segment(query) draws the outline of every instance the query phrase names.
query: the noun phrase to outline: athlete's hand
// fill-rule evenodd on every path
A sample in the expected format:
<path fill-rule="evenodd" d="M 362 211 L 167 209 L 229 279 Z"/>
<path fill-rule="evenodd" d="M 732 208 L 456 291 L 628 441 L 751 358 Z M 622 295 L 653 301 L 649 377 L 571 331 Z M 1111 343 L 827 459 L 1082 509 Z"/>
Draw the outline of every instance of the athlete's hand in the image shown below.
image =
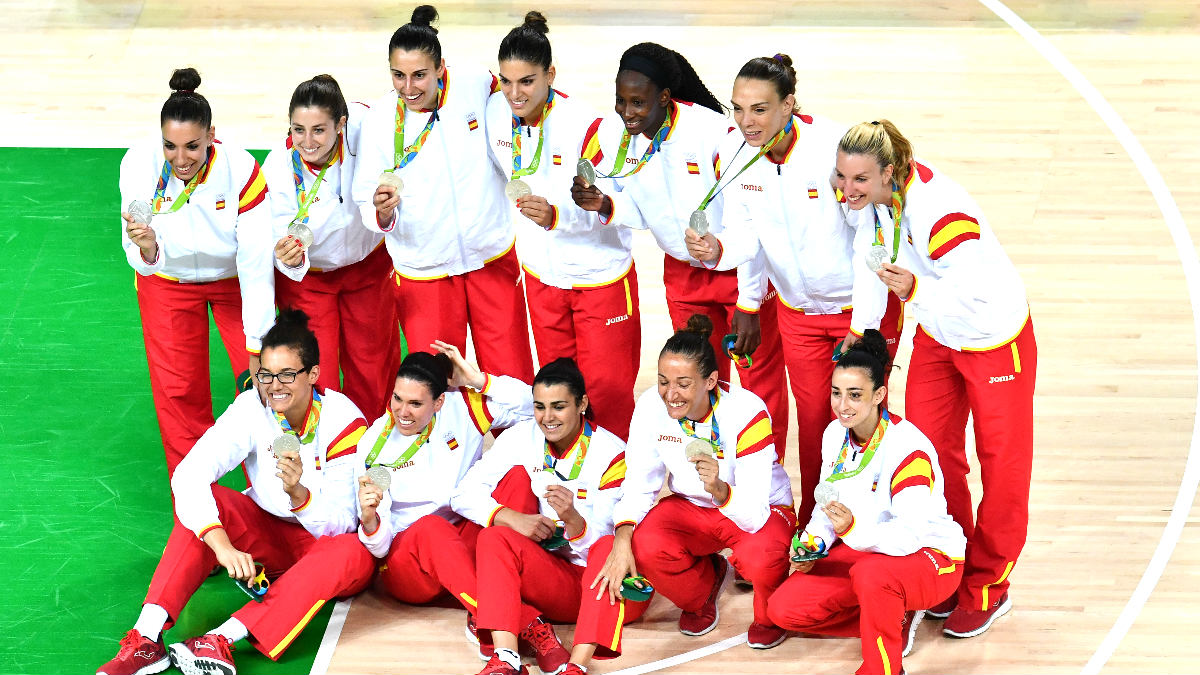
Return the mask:
<path fill-rule="evenodd" d="M 621 589 L 623 580 L 628 576 L 638 576 L 636 565 L 631 545 L 633 526 L 626 524 L 619 527 L 615 535 L 612 549 L 601 570 L 593 579 L 588 588 L 597 590 L 595 600 L 601 600 L 606 592 L 609 597 L 610 605 L 615 605 L 621 598 Z"/>
<path fill-rule="evenodd" d="M 453 364 L 453 371 L 448 381 L 449 387 L 455 388 L 463 386 L 469 386 L 480 391 L 486 384 L 486 378 L 477 366 L 466 360 L 455 345 L 438 340 L 429 345 L 437 351 L 448 356 Z"/>
<path fill-rule="evenodd" d="M 575 204 L 586 211 L 597 212 L 606 218 L 610 218 L 612 214 L 612 203 L 610 198 L 606 195 L 595 185 L 588 186 L 582 178 L 577 176 L 572 180 L 571 195 Z"/>
<path fill-rule="evenodd" d="M 524 514 L 507 507 L 500 510 L 495 517 L 493 523 L 508 527 L 533 541 L 540 542 L 554 535 L 556 528 L 556 522 L 540 514 Z"/>
<path fill-rule="evenodd" d="M 121 216 L 126 223 L 125 230 L 128 237 L 141 251 L 142 258 L 146 263 L 151 264 L 157 260 L 158 250 L 155 231 L 150 225 L 139 223 L 133 220 L 132 216 L 126 212 L 122 212 Z"/>
<path fill-rule="evenodd" d="M 393 220 L 395 208 L 399 205 L 401 199 L 396 187 L 388 185 L 379 185 L 376 190 L 373 196 L 373 203 L 377 211 L 379 222 L 385 224 L 389 223 Z"/>
<path fill-rule="evenodd" d="M 702 262 L 713 263 L 720 259 L 721 252 L 721 245 L 719 241 L 711 232 L 701 236 L 689 226 L 685 231 L 685 241 L 689 255 Z"/>
<path fill-rule="evenodd" d="M 219 527 L 211 530 L 204 537 L 205 543 L 212 549 L 219 564 L 226 568 L 229 576 L 244 582 L 251 580 L 255 575 L 254 561 L 252 556 L 235 548 L 224 529 Z"/>
<path fill-rule="evenodd" d="M 915 281 L 915 277 L 912 272 L 895 264 L 884 262 L 880 270 L 876 272 L 879 279 L 894 293 L 901 299 L 906 300 L 910 297 Z"/>
<path fill-rule="evenodd" d="M 810 561 L 798 562 L 790 562 L 790 573 L 808 573 L 813 567 L 816 561 L 817 560 L 808 560 Z"/>
<path fill-rule="evenodd" d="M 750 354 L 756 350 L 761 343 L 761 333 L 759 317 L 757 313 L 751 314 L 736 309 L 732 321 L 732 332 L 738 336 L 732 350 L 738 356 Z"/>
<path fill-rule="evenodd" d="M 586 521 L 574 506 L 574 492 L 558 483 L 548 486 L 544 497 L 549 505 L 553 508 L 563 523 L 565 534 L 568 538 L 578 536 L 586 526 Z"/>
<path fill-rule="evenodd" d="M 827 506 L 822 507 L 822 511 L 827 515 L 836 532 L 841 533 L 845 532 L 853 524 L 853 515 L 849 508 L 840 502 L 836 501 L 832 501 Z"/>
<path fill-rule="evenodd" d="M 280 262 L 289 267 L 299 267 L 303 263 L 304 257 L 304 248 L 299 239 L 289 234 L 279 240 L 275 246 L 274 251 L 274 255 Z"/>
<path fill-rule="evenodd" d="M 705 489 L 712 497 L 715 503 L 722 504 L 728 499 L 729 491 L 729 485 L 719 478 L 719 465 L 714 456 L 707 454 L 702 454 L 690 457 L 688 461 L 694 464 L 698 475 L 704 484 Z"/>
<path fill-rule="evenodd" d="M 543 229 L 550 230 L 555 224 L 554 209 L 545 198 L 535 195 L 531 195 L 517 200 L 517 206 L 521 213 Z"/>
<path fill-rule="evenodd" d="M 378 527 L 378 517 L 377 510 L 383 499 L 383 492 L 381 488 L 372 482 L 368 476 L 364 475 L 358 478 L 359 489 L 358 495 L 361 525 L 365 532 L 374 532 Z"/>
<path fill-rule="evenodd" d="M 300 483 L 303 472 L 303 465 L 299 453 L 294 451 L 284 451 L 277 456 L 277 466 L 278 472 L 275 476 L 281 479 L 284 489 L 291 499 L 293 509 L 302 505 L 308 496 L 308 489 Z"/>

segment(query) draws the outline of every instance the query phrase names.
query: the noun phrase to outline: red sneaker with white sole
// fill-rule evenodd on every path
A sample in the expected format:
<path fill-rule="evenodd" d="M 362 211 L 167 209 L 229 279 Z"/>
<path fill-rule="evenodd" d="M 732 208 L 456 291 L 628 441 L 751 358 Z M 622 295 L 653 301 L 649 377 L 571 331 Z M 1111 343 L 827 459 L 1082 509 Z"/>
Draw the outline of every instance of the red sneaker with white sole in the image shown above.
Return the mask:
<path fill-rule="evenodd" d="M 224 636 L 215 634 L 204 634 L 169 646 L 169 652 L 172 664 L 185 675 L 236 675 L 237 670 L 232 657 L 233 646 Z"/>
<path fill-rule="evenodd" d="M 719 621 L 719 612 L 717 601 L 724 584 L 728 568 L 728 564 L 724 557 L 718 554 L 714 554 L 711 559 L 716 575 L 716 581 L 705 602 L 697 611 L 685 611 L 681 613 L 678 625 L 681 633 L 691 636 L 698 636 L 706 634 L 715 628 Z"/>
<path fill-rule="evenodd" d="M 544 675 L 557 675 L 569 662 L 570 654 L 564 647 L 554 631 L 553 626 L 538 617 L 531 622 L 519 635 L 519 639 L 524 641 L 533 648 L 539 668 Z"/>
<path fill-rule="evenodd" d="M 164 671 L 171 665 L 166 649 L 161 641 L 152 641 L 144 637 L 136 629 L 132 629 L 119 641 L 119 650 L 116 656 L 97 670 L 97 675 L 149 675 Z"/>
<path fill-rule="evenodd" d="M 957 638 L 967 638 L 977 636 L 988 630 L 996 619 L 1010 611 L 1012 606 L 1007 591 L 1001 597 L 991 604 L 988 609 L 980 610 L 969 609 L 962 606 L 957 607 L 946 620 L 943 627 L 943 633 L 949 636 Z"/>

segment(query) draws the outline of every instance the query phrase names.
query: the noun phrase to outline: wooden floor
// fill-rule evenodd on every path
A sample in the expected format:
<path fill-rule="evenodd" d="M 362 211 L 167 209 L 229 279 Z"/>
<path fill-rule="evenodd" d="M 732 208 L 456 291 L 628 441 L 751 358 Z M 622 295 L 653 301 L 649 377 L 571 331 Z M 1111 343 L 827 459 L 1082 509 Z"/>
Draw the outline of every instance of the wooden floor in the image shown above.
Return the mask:
<path fill-rule="evenodd" d="M 1197 354 L 1192 307 L 1179 253 L 1144 176 L 1094 109 L 1042 55 L 983 4 L 958 0 L 941 3 L 702 1 L 577 3 L 556 1 L 537 4 L 550 20 L 561 89 L 607 110 L 618 56 L 631 43 L 654 39 L 686 54 L 719 98 L 728 99 L 733 74 L 749 57 L 786 51 L 798 65 L 804 109 L 847 122 L 890 117 L 915 143 L 920 156 L 966 185 L 978 200 L 1027 283 L 1040 348 L 1032 518 L 1027 548 L 1012 575 L 1014 610 L 980 638 L 951 642 L 929 623 L 906 666 L 908 673 L 1040 673 L 1081 671 L 1101 647 L 1145 571 L 1172 509 L 1192 444 L 1197 398 Z M 298 8 L 281 0 L 202 3 L 108 0 L 2 0 L 8 26 L 0 51 L 5 96 L 0 101 L 0 145 L 123 146 L 154 133 L 171 66 L 194 65 L 201 71 L 220 137 L 250 147 L 268 147 L 284 136 L 288 95 L 297 82 L 321 71 L 335 74 L 351 98 L 371 99 L 387 89 L 386 44 L 391 31 L 406 20 L 411 6 L 360 0 Z M 1009 4 L 1081 72 L 1123 119 L 1164 179 L 1195 239 L 1200 229 L 1200 8 L 1196 2 L 1020 1 Z M 479 667 L 462 637 L 462 611 L 408 607 L 369 593 L 353 603 L 329 673 L 475 673 Z M 1194 510 L 1160 581 L 1109 659 L 1094 663 L 1106 672 L 1196 672 L 1192 640 L 1200 598 L 1200 539 Z M 749 593 L 731 589 L 721 598 L 722 627 L 704 638 L 683 638 L 674 627 L 678 611 L 661 599 L 626 633 L 624 657 L 594 665 L 595 673 L 651 672 L 638 666 L 694 650 L 742 632 L 750 619 Z M 772 651 L 754 654 L 743 644 L 668 668 L 666 672 L 828 673 L 852 671 L 858 664 L 858 641 L 791 639 Z M 489 1 L 441 3 L 443 40 L 448 63 L 493 66 L 496 44 L 527 6 Z M 640 387 L 651 385 L 654 355 L 668 331 L 662 295 L 660 255 L 648 235 L 637 237 L 646 348 Z"/>

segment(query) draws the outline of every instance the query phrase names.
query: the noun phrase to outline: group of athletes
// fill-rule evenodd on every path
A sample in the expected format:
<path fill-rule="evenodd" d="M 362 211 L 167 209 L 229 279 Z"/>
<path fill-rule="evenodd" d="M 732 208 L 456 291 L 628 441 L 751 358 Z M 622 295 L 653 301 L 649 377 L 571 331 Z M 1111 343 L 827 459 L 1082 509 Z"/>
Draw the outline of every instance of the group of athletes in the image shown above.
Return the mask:
<path fill-rule="evenodd" d="M 792 631 L 862 638 L 862 673 L 899 673 L 922 616 L 943 618 L 950 637 L 978 636 L 1010 608 L 1007 579 L 1026 540 L 1036 348 L 1023 284 L 976 204 L 960 186 L 914 155 L 907 139 L 886 119 L 848 127 L 799 110 L 792 59 L 782 54 L 748 60 L 732 83 L 732 119 L 681 54 L 649 42 L 624 52 L 615 80 L 615 113 L 600 117 L 554 86 L 555 72 L 545 17 L 533 11 L 500 42 L 496 75 L 444 62 L 431 6 L 420 6 L 387 46 L 394 91 L 369 105 L 347 104 L 334 78 L 322 74 L 298 85 L 289 104 L 290 135 L 263 162 L 220 142 L 195 69 L 176 70 L 161 115 L 161 139 L 130 149 L 121 164 L 123 242 L 137 285 L 152 390 L 171 479 L 176 521 L 136 623 L 101 674 L 234 673 L 233 645 L 242 639 L 276 660 L 325 603 L 375 584 L 406 604 L 451 597 L 467 610 L 467 633 L 487 663 L 479 675 L 526 673 L 520 651 L 531 649 L 541 672 L 580 675 L 593 659 L 620 655 L 622 625 L 639 618 L 655 592 L 679 606 L 679 631 L 702 636 L 719 623 L 718 599 L 728 576 L 753 586 L 752 649 L 774 648 Z M 642 332 L 631 236 L 647 228 L 663 250 L 666 302 L 676 331 L 658 353 L 657 387 L 633 399 Z M 254 598 L 213 630 L 168 647 L 161 636 L 203 581 L 219 565 Z M 207 315 L 210 307 L 235 371 L 249 373 L 244 390 L 215 422 L 209 394 Z M 904 420 L 887 408 L 887 384 L 907 302 L 918 322 L 907 379 Z M 795 400 L 801 490 L 798 507 L 783 462 L 788 428 L 787 379 Z M 984 492 L 976 515 L 968 489 L 965 430 L 971 414 Z M 214 482 L 241 464 L 251 487 L 239 493 Z M 552 623 L 576 623 L 571 650 L 558 641 Z M 463 358 L 469 329 L 479 365 Z M 743 387 L 729 384 L 734 363 Z"/>

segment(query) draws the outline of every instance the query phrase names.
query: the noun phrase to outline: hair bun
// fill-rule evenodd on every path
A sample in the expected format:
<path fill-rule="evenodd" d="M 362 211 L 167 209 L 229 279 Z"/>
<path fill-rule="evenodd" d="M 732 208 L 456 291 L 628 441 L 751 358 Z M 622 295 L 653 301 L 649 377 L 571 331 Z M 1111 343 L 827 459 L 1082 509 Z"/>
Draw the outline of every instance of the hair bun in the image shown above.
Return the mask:
<path fill-rule="evenodd" d="M 781 53 L 776 53 L 773 58 L 780 63 L 786 67 L 789 67 L 793 66 L 793 60 L 789 55 Z"/>
<path fill-rule="evenodd" d="M 860 351 L 869 354 L 879 361 L 882 365 L 886 366 L 890 362 L 890 357 L 886 341 L 881 332 L 875 329 L 866 329 L 862 337 L 846 351 Z"/>
<path fill-rule="evenodd" d="M 706 315 L 697 313 L 690 316 L 683 330 L 691 333 L 695 333 L 701 336 L 706 340 L 713 334 L 714 326 L 710 318 Z"/>
<path fill-rule="evenodd" d="M 303 310 L 291 308 L 281 308 L 278 314 L 276 321 L 276 325 L 286 325 L 290 327 L 295 327 L 307 330 L 310 318 Z"/>
<path fill-rule="evenodd" d="M 194 91 L 199 88 L 201 82 L 201 78 L 197 70 L 191 67 L 174 70 L 169 81 L 169 87 L 174 91 Z"/>
<path fill-rule="evenodd" d="M 548 34 L 549 31 L 547 19 L 543 14 L 535 10 L 528 11 L 524 18 L 524 26 L 528 27 L 542 34 Z"/>
<path fill-rule="evenodd" d="M 436 33 L 436 29 L 432 28 L 432 24 L 438 17 L 438 13 L 435 7 L 431 5 L 420 5 L 413 10 L 410 22 L 415 25 L 424 26 L 428 27 Z"/>

